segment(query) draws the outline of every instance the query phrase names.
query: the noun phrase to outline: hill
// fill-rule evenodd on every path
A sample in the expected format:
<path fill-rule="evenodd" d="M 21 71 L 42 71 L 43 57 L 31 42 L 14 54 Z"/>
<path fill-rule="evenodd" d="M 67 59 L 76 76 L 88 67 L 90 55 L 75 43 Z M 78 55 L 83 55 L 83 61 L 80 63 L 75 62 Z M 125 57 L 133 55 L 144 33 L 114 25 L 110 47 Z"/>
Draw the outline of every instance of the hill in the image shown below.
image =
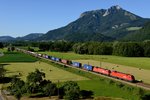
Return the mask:
<path fill-rule="evenodd" d="M 9 36 L 0 36 L 0 42 L 6 42 L 19 41 L 35 41 L 35 40 L 43 35 L 43 33 L 33 33 L 26 35 L 22 37 L 18 37 L 16 38 Z"/>
<path fill-rule="evenodd" d="M 149 22 L 145 24 L 144 27 L 137 31 L 127 35 L 127 36 L 123 38 L 123 40 L 128 41 L 139 41 L 150 40 L 150 22 Z"/>
<path fill-rule="evenodd" d="M 36 39 L 37 38 L 41 37 L 43 34 L 44 33 L 31 33 L 27 35 L 22 37 L 17 37 L 16 40 L 31 41 L 32 41 Z"/>
<path fill-rule="evenodd" d="M 14 39 L 16 38 L 14 38 L 10 36 L 0 36 L 0 42 L 8 42 L 16 40 Z"/>
<path fill-rule="evenodd" d="M 39 38 L 37 39 L 40 40 L 57 40 L 82 41 L 88 41 L 92 40 L 97 41 L 110 41 L 123 38 L 123 37 L 132 32 L 136 30 L 128 30 L 129 28 L 134 27 L 142 27 L 146 21 L 147 22 L 149 20 L 136 15 L 130 12 L 125 10 L 119 6 L 117 5 L 118 6 L 113 6 L 108 9 L 104 9 L 89 11 L 82 13 L 79 18 L 75 21 L 71 23 L 64 27 L 63 27 L 53 30 L 48 31 L 48 32 Z"/>

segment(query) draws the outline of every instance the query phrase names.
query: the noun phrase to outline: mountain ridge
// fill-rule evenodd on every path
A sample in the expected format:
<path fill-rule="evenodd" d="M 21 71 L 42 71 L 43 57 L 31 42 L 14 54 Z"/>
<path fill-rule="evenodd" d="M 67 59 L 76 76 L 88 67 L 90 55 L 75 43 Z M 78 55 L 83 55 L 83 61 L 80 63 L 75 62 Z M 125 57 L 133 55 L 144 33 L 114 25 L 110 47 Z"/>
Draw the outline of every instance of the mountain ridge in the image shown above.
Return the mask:
<path fill-rule="evenodd" d="M 113 40 L 120 39 L 130 33 L 132 33 L 126 29 L 130 27 L 141 27 L 150 19 L 146 19 L 136 15 L 130 12 L 125 10 L 119 6 L 117 5 L 118 6 L 113 6 L 108 9 L 104 9 L 88 11 L 82 13 L 78 19 L 74 21 L 63 27 L 53 30 L 48 31 L 48 32 L 38 39 L 39 40 L 68 40 L 68 36 L 69 37 L 69 41 L 73 41 L 75 37 L 76 38 L 79 38 L 81 35 L 81 33 L 85 35 L 85 38 L 82 38 L 82 41 L 87 41 L 94 40 L 93 38 L 89 39 L 86 39 L 86 37 L 92 36 L 88 34 L 94 33 L 93 34 L 93 37 L 96 37 L 95 34 L 96 33 L 100 35 L 96 35 L 100 37 L 105 37 L 105 38 L 107 42 L 107 37 L 115 39 Z M 98 41 L 104 41 L 100 39 L 99 39 Z M 70 34 L 72 36 L 72 40 L 70 36 Z M 79 37 L 76 36 L 79 35 Z M 79 41 L 81 40 L 80 38 Z"/>
<path fill-rule="evenodd" d="M 19 38 L 21 37 L 16 38 L 15 40 L 34 41 L 52 41 L 59 40 L 83 42 L 86 41 L 108 41 L 121 40 L 125 37 L 139 30 L 143 27 L 146 22 L 150 21 L 150 19 L 148 18 L 143 18 L 128 11 L 124 9 L 118 5 L 116 5 L 106 9 L 102 9 L 96 10 L 86 11 L 81 14 L 80 14 L 79 18 L 74 21 L 70 23 L 65 26 L 52 30 L 50 30 L 46 33 L 39 36 L 32 36 L 32 34 L 27 34 L 29 35 Z"/>
<path fill-rule="evenodd" d="M 20 37 L 13 38 L 15 37 L 9 36 L 0 36 L 0 42 L 6 42 L 19 41 L 33 41 L 37 38 L 41 37 L 43 34 L 44 33 L 31 33 L 24 36 Z"/>

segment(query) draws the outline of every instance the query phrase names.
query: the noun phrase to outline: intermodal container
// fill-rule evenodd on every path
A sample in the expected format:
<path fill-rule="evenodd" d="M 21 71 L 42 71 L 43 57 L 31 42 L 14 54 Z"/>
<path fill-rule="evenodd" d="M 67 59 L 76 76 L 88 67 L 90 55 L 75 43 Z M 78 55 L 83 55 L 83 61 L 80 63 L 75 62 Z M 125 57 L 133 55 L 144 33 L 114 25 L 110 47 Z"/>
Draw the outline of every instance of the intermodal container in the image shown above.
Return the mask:
<path fill-rule="evenodd" d="M 93 66 L 86 64 L 84 64 L 83 67 L 85 70 L 92 71 L 93 70 Z"/>
<path fill-rule="evenodd" d="M 61 62 L 65 64 L 68 64 L 70 62 L 68 60 L 62 59 L 61 58 Z"/>
<path fill-rule="evenodd" d="M 59 58 L 55 58 L 55 61 L 60 62 L 62 60 Z"/>
<path fill-rule="evenodd" d="M 48 55 L 44 55 L 46 56 L 44 57 L 48 59 L 50 57 Z"/>
<path fill-rule="evenodd" d="M 72 66 L 76 67 L 81 68 L 82 64 L 78 62 L 72 62 Z"/>
<path fill-rule="evenodd" d="M 52 56 L 51 59 L 51 60 L 55 61 L 56 59 L 56 58 Z"/>

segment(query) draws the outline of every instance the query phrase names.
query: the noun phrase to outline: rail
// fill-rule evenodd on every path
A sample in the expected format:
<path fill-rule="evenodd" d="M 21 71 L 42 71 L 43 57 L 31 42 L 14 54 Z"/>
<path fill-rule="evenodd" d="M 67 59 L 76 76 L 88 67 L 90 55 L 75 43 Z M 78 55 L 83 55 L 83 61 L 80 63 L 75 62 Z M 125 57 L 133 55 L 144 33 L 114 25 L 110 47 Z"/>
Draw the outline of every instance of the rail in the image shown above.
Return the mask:
<path fill-rule="evenodd" d="M 62 64 L 64 63 L 54 61 L 50 59 L 45 58 L 31 54 L 29 55 L 31 55 L 35 57 L 36 57 L 47 60 L 48 61 L 49 61 L 62 65 L 66 65 L 64 66 L 70 67 L 75 69 L 80 70 L 91 73 L 96 75 L 110 79 L 114 80 L 118 82 L 124 83 L 129 85 L 137 87 L 142 88 L 146 90 L 150 90 L 150 85 L 149 84 L 141 83 L 143 82 L 138 83 L 140 82 L 136 83 L 132 83 L 122 80 L 117 79 L 112 77 L 110 77 L 100 74 L 90 71 L 85 70 L 71 66 L 72 65 Z M 24 52 L 26 50 L 24 50 L 21 52 L 28 54 L 30 53 Z"/>

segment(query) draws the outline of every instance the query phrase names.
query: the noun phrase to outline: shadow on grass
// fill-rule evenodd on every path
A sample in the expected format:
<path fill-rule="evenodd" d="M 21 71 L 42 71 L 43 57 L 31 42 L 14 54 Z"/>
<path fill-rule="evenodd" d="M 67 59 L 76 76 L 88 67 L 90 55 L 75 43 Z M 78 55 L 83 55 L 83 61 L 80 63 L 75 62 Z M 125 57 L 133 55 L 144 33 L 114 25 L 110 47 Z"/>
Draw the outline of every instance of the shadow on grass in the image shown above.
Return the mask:
<path fill-rule="evenodd" d="M 0 64 L 0 67 L 3 67 L 7 65 L 11 65 L 9 64 Z"/>
<path fill-rule="evenodd" d="M 92 99 L 94 97 L 92 97 L 94 93 L 92 92 L 94 91 L 82 90 L 81 89 L 80 94 L 82 97 L 82 99 Z"/>
<path fill-rule="evenodd" d="M 2 77 L 4 78 L 0 78 L 0 84 L 8 83 L 11 82 L 12 78 L 10 77 Z"/>
<path fill-rule="evenodd" d="M 47 97 L 41 93 L 36 93 L 38 94 L 33 94 L 28 97 L 32 98 L 40 98 Z"/>

